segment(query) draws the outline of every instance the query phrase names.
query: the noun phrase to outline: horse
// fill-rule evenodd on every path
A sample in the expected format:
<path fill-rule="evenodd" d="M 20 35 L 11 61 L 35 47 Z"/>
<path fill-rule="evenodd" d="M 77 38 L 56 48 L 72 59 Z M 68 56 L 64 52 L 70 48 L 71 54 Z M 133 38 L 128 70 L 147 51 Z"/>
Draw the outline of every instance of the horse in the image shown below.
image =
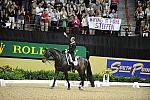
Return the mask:
<path fill-rule="evenodd" d="M 56 80 L 57 80 L 57 75 L 58 77 L 59 72 L 63 72 L 65 76 L 65 78 L 68 84 L 68 88 L 66 89 L 70 90 L 70 84 L 68 78 L 68 71 L 70 71 L 72 66 L 73 65 L 68 65 L 66 58 L 66 54 L 63 53 L 56 49 L 50 48 L 45 48 L 44 55 L 43 53 L 44 58 L 43 56 L 42 61 L 44 64 L 47 60 L 48 62 L 49 57 L 52 57 L 53 58 L 55 62 L 54 67 L 55 65 L 55 71 L 54 80 L 52 85 L 51 88 L 54 88 Z M 88 59 L 84 58 L 79 56 L 77 62 L 78 60 L 78 64 L 79 65 L 75 66 L 75 71 L 76 69 L 79 75 L 80 79 L 80 81 L 81 81 L 78 88 L 82 90 L 83 90 L 84 83 L 85 77 L 85 75 L 86 77 L 85 72 L 87 72 L 87 78 L 90 82 L 91 83 L 91 87 L 92 87 L 96 86 L 94 85 L 94 81 L 92 77 L 92 73 L 90 63 Z"/>

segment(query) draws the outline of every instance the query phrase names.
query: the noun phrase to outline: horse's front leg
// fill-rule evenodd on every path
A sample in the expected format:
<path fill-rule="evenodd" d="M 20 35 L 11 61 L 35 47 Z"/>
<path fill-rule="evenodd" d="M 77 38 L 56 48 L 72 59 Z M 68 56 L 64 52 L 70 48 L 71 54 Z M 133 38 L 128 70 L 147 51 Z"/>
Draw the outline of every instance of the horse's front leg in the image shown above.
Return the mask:
<path fill-rule="evenodd" d="M 60 71 L 55 70 L 55 72 L 53 84 L 51 87 L 52 90 L 55 86 L 55 83 L 57 79 L 59 72 Z"/>
<path fill-rule="evenodd" d="M 68 72 L 66 70 L 64 73 L 66 81 L 67 81 L 68 85 L 68 90 L 70 90 L 70 84 L 68 78 Z"/>

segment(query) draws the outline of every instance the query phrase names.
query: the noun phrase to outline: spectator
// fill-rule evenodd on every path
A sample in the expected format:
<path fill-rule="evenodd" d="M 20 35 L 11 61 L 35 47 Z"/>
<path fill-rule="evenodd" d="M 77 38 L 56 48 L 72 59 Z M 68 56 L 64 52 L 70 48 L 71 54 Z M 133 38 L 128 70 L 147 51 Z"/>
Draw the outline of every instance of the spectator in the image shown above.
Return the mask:
<path fill-rule="evenodd" d="M 32 10 L 32 24 L 35 24 L 35 21 L 34 23 L 36 15 L 36 10 L 37 4 L 36 0 L 33 0 L 32 3 L 32 8 L 31 6 Z"/>
<path fill-rule="evenodd" d="M 60 18 L 58 9 L 57 11 L 55 8 L 51 14 L 52 14 L 51 18 L 52 16 L 52 23 L 51 21 L 52 25 L 53 26 L 55 26 L 53 28 L 57 27 L 56 28 L 58 29 L 59 20 Z"/>
<path fill-rule="evenodd" d="M 109 10 L 107 9 L 108 10 L 104 9 L 103 12 L 103 13 L 102 17 L 106 18 L 110 18 L 109 15 Z"/>
<path fill-rule="evenodd" d="M 95 35 L 95 29 L 89 29 L 89 34 L 91 35 Z M 95 15 L 88 15 L 91 17 L 95 17 Z"/>
<path fill-rule="evenodd" d="M 41 31 L 48 31 L 48 13 L 46 9 L 44 9 L 43 13 L 41 15 Z"/>
<path fill-rule="evenodd" d="M 88 28 L 88 22 L 87 15 L 83 15 L 82 22 L 81 21 L 82 27 L 82 34 L 87 34 Z"/>
<path fill-rule="evenodd" d="M 52 6 L 49 4 L 48 3 L 48 8 L 47 8 L 49 19 L 48 18 L 49 22 L 49 25 L 47 26 L 51 27 L 51 24 L 53 12 Z"/>
<path fill-rule="evenodd" d="M 116 16 L 118 16 L 114 9 L 112 9 L 112 11 L 109 15 L 110 18 L 119 18 Z"/>
<path fill-rule="evenodd" d="M 23 30 L 23 26 L 25 21 L 24 22 L 25 11 L 23 6 L 22 5 L 21 9 L 18 10 L 17 19 L 17 29 Z"/>
<path fill-rule="evenodd" d="M 63 33 L 64 32 L 65 32 L 67 25 L 67 21 L 66 23 L 67 19 L 67 13 L 65 9 L 66 8 L 62 8 L 61 12 L 60 13 L 60 19 L 62 22 Z"/>
<path fill-rule="evenodd" d="M 144 16 L 144 11 L 142 11 L 142 7 L 140 7 L 139 10 L 136 11 L 136 30 L 135 30 L 137 34 L 141 34 L 142 31 L 141 22 L 143 20 Z"/>
<path fill-rule="evenodd" d="M 1 27 L 5 27 L 9 26 L 10 28 L 10 23 L 8 26 L 7 24 L 9 20 L 7 12 L 5 15 L 1 15 L 0 26 Z"/>
<path fill-rule="evenodd" d="M 113 8 L 116 12 L 118 8 L 117 7 L 117 6 L 119 2 L 119 0 L 111 0 L 111 4 L 110 9 L 113 10 Z"/>
<path fill-rule="evenodd" d="M 73 33 L 75 34 L 79 34 L 80 21 L 76 15 L 72 21 L 73 29 Z"/>
<path fill-rule="evenodd" d="M 146 17 L 146 21 L 148 22 L 146 22 L 150 27 L 150 4 L 146 6 L 148 7 L 145 9 Z M 150 3 L 150 2 L 149 1 L 149 3 Z"/>
<path fill-rule="evenodd" d="M 150 33 L 150 31 L 147 25 L 146 24 L 143 30 L 143 35 L 141 36 L 145 37 L 149 37 Z"/>
<path fill-rule="evenodd" d="M 40 2 L 39 4 L 36 8 L 36 12 L 35 21 L 36 27 L 37 29 L 40 24 L 41 16 L 43 11 L 42 4 Z"/>
<path fill-rule="evenodd" d="M 11 24 L 11 28 L 14 29 L 15 25 L 15 17 L 16 11 L 12 5 L 8 10 L 9 20 L 9 21 Z"/>

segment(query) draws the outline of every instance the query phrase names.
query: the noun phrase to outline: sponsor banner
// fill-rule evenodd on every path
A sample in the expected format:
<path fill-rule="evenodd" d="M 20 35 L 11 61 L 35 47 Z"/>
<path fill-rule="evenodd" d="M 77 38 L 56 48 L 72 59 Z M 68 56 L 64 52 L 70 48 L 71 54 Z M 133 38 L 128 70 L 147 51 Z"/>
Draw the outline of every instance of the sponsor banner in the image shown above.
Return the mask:
<path fill-rule="evenodd" d="M 109 18 L 95 17 L 88 17 L 89 28 L 93 29 L 106 30 L 115 31 L 119 31 L 120 30 L 121 20 L 122 19 L 117 19 L 111 18 L 113 19 Z"/>
<path fill-rule="evenodd" d="M 23 42 L 7 41 L 1 41 L 0 39 L 0 56 L 9 57 L 16 57 L 20 58 L 18 57 L 34 58 L 42 58 L 43 56 L 44 48 L 54 48 L 60 51 L 62 51 L 68 48 L 68 45 L 64 45 L 52 44 L 43 44 L 33 43 Z M 86 57 L 86 48 L 82 46 L 77 46 L 75 53 L 78 56 Z"/>
<path fill-rule="evenodd" d="M 125 60 L 121 60 L 107 59 L 107 68 L 110 68 L 111 69 L 114 76 L 122 76 L 129 77 L 134 76 L 144 78 L 150 78 L 150 62 L 134 61 Z"/>

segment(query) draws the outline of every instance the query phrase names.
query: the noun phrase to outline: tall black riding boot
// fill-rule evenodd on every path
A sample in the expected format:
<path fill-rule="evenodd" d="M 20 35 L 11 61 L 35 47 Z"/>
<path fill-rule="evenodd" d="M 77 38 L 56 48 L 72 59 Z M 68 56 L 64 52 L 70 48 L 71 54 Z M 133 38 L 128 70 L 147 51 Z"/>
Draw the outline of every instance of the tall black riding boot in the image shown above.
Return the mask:
<path fill-rule="evenodd" d="M 73 61 L 71 64 L 72 66 L 71 65 L 72 69 L 72 72 L 75 73 L 75 69 Z"/>

